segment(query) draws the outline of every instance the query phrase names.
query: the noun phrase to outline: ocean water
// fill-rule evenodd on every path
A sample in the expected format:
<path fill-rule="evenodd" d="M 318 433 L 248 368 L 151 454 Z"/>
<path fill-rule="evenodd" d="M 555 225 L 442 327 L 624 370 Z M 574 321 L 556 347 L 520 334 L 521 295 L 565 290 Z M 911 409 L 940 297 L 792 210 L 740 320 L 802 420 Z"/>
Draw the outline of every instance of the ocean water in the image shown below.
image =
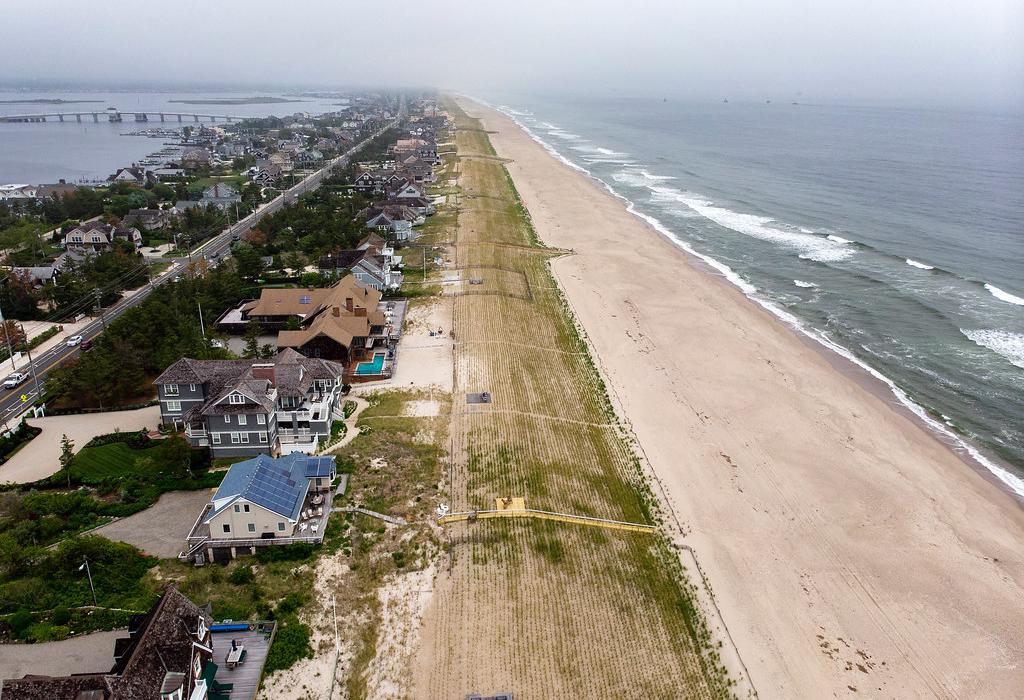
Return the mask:
<path fill-rule="evenodd" d="M 562 160 L 596 178 L 669 239 L 704 260 L 755 301 L 818 342 L 853 360 L 890 386 L 895 396 L 1015 492 L 1024 498 L 1024 115 L 861 106 L 689 102 L 628 99 L 577 99 L 484 95 Z"/>
<path fill-rule="evenodd" d="M 157 119 L 144 123 L 135 122 L 132 112 L 142 110 L 255 117 L 282 116 L 302 111 L 316 114 L 340 109 L 337 98 L 292 98 L 300 101 L 282 103 L 241 105 L 202 105 L 178 103 L 171 100 L 196 100 L 261 96 L 288 97 L 280 93 L 218 91 L 214 92 L 148 91 L 26 91 L 0 88 L 0 115 L 8 115 L 71 112 L 100 112 L 100 123 L 94 123 L 91 116 L 84 116 L 80 124 L 72 118 L 62 123 L 52 117 L 45 123 L 0 123 L 0 184 L 35 184 L 56 182 L 62 178 L 69 182 L 100 180 L 162 148 L 163 139 L 125 135 L 145 128 L 191 126 L 197 125 L 187 117 L 180 125 L 173 117 L 162 123 Z M 112 124 L 104 120 L 107 107 L 113 107 L 124 113 L 124 122 Z M 61 99 L 74 102 L 63 104 L 31 103 L 39 99 Z M 201 124 L 211 125 L 209 120 L 201 120 Z"/>

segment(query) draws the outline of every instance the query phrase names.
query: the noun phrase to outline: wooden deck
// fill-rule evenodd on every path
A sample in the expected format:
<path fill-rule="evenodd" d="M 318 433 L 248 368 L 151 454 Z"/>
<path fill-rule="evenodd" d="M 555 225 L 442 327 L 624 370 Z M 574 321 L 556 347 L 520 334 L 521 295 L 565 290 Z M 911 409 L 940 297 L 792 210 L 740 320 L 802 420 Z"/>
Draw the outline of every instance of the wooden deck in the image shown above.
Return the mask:
<path fill-rule="evenodd" d="M 243 632 L 211 632 L 214 653 L 213 660 L 218 666 L 216 680 L 222 683 L 231 683 L 235 685 L 230 694 L 231 700 L 253 700 L 257 692 L 261 674 L 269 648 L 269 636 L 257 631 L 247 631 Z M 244 663 L 232 669 L 227 668 L 225 659 L 231 648 L 232 638 L 244 645 L 247 653 Z"/>

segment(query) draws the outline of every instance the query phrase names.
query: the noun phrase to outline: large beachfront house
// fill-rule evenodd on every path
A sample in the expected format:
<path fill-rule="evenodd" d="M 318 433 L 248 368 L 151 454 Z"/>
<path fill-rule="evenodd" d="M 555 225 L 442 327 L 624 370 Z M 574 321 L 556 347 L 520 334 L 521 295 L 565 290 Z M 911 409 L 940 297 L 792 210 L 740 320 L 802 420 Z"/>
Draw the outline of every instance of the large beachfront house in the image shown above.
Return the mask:
<path fill-rule="evenodd" d="M 2 700 L 132 700 L 140 697 L 165 700 L 207 699 L 209 692 L 217 687 L 214 678 L 217 666 L 212 664 L 213 646 L 209 609 L 196 605 L 170 585 L 148 613 L 131 616 L 126 637 L 116 639 L 112 652 L 112 668 L 91 673 L 76 673 L 65 676 L 27 675 L 23 678 L 2 681 Z"/>
<path fill-rule="evenodd" d="M 271 361 L 235 360 L 198 360 L 183 358 L 169 367 L 155 380 L 163 424 L 184 427 L 186 436 L 192 446 L 209 446 L 213 458 L 262 454 L 313 453 L 329 434 L 332 420 L 341 419 L 340 396 L 344 366 L 328 360 L 306 357 L 291 349 L 285 349 Z"/>
<path fill-rule="evenodd" d="M 181 558 L 188 559 L 205 549 L 205 557 L 214 560 L 217 549 L 229 548 L 234 557 L 240 548 L 248 548 L 250 552 L 260 546 L 322 541 L 331 505 L 331 485 L 335 475 L 334 457 L 310 457 L 298 452 L 275 459 L 264 454 L 232 465 L 211 500 L 204 508 L 187 538 L 188 547 Z"/>

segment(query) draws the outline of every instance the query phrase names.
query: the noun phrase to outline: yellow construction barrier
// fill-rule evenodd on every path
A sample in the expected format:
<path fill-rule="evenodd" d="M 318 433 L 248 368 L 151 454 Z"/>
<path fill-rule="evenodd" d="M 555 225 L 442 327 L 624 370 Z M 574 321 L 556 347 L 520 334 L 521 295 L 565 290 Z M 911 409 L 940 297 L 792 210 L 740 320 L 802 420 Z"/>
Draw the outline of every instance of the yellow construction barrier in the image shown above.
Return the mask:
<path fill-rule="evenodd" d="M 463 512 L 446 514 L 438 518 L 438 524 L 443 525 L 458 522 L 473 522 L 480 519 L 503 518 L 530 518 L 634 532 L 653 533 L 657 530 L 655 526 L 600 518 L 528 509 L 523 498 L 498 498 L 496 502 L 496 509 L 492 510 Z"/>

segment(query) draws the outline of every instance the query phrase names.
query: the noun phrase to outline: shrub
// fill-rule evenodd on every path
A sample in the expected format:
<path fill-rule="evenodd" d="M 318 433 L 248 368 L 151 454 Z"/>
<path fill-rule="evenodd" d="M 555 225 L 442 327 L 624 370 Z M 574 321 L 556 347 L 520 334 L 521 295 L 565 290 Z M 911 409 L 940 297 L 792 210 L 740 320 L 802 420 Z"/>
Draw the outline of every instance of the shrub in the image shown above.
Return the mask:
<path fill-rule="evenodd" d="M 255 574 L 251 565 L 245 565 L 239 567 L 232 571 L 228 578 L 229 582 L 236 585 L 240 585 L 255 582 Z"/>
<path fill-rule="evenodd" d="M 62 626 L 67 625 L 71 618 L 70 610 L 64 606 L 59 606 L 52 611 L 50 619 L 51 624 L 58 626 Z"/>
<path fill-rule="evenodd" d="M 22 638 L 26 631 L 33 623 L 34 618 L 31 612 L 26 609 L 21 609 L 8 617 L 7 622 L 10 628 L 13 638 Z"/>
<path fill-rule="evenodd" d="M 267 563 L 283 561 L 303 561 L 309 559 L 314 555 L 316 548 L 313 544 L 307 543 L 298 543 L 285 546 L 273 546 L 257 548 L 256 558 L 259 563 Z"/>
<path fill-rule="evenodd" d="M 312 649 L 310 645 L 310 629 L 294 615 L 290 615 L 277 621 L 279 626 L 272 645 L 268 653 L 264 670 L 268 674 L 289 668 L 301 658 L 312 658 Z"/>

